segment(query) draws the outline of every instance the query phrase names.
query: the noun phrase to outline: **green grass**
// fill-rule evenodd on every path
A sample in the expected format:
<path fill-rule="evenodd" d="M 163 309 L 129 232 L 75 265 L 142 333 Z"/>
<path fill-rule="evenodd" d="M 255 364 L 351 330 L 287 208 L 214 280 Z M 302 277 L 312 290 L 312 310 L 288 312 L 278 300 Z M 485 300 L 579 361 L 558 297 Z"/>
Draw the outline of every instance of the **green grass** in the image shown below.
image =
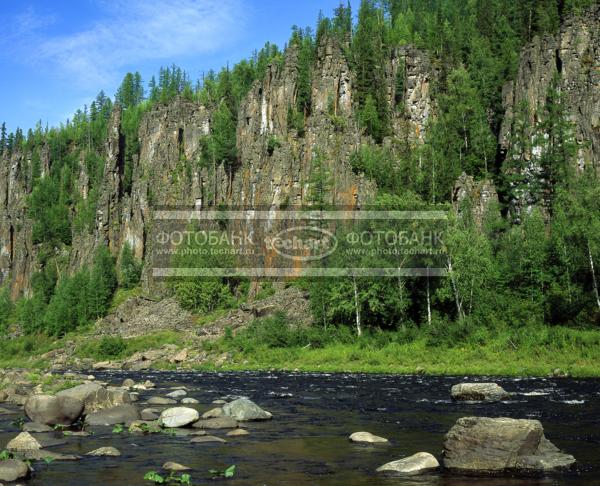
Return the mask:
<path fill-rule="evenodd" d="M 358 372 L 449 375 L 478 375 L 545 376 L 557 368 L 575 377 L 600 377 L 600 330 L 542 326 L 504 327 L 490 328 L 465 325 L 441 326 L 421 329 L 407 325 L 394 332 L 369 331 L 361 338 L 356 337 L 351 328 L 328 327 L 290 328 L 284 314 L 257 320 L 248 327 L 235 335 L 230 332 L 217 341 L 202 341 L 202 348 L 215 358 L 227 352 L 233 357 L 219 370 L 263 370 L 267 369 L 333 372 Z M 166 344 L 192 348 L 198 343 L 182 341 L 181 334 L 174 331 L 166 331 L 130 339 L 92 337 L 88 330 L 70 334 L 58 341 L 42 335 L 22 337 L 10 340 L 0 340 L 0 368 L 13 368 L 44 369 L 49 364 L 40 357 L 48 351 L 63 347 L 68 340 L 75 344 L 74 356 L 99 361 L 124 359 L 138 352 L 159 348 Z M 156 369 L 174 369 L 173 363 L 154 363 Z M 216 365 L 209 363 L 195 368 L 214 370 Z M 50 389 L 55 384 L 43 382 Z"/>
<path fill-rule="evenodd" d="M 403 331 L 370 333 L 360 338 L 348 334 L 348 330 L 333 329 L 326 332 L 321 329 L 290 330 L 277 318 L 260 321 L 236 336 L 228 336 L 205 347 L 214 352 L 231 352 L 234 359 L 223 368 L 232 370 L 255 369 L 270 369 L 336 372 L 340 371 L 409 374 L 421 372 L 437 375 L 462 375 L 546 376 L 558 368 L 572 376 L 581 377 L 600 377 L 600 331 L 593 329 L 575 329 L 563 327 L 544 327 L 490 330 L 480 328 L 459 338 L 451 333 L 441 337 L 432 329 L 418 330 L 409 327 Z"/>

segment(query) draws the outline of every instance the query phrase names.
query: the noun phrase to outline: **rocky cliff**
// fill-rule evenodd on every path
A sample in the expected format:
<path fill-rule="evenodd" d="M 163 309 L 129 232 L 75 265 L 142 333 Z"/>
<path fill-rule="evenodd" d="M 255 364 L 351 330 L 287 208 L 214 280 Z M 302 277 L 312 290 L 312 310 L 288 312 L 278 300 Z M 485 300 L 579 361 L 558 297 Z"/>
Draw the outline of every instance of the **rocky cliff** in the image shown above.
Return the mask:
<path fill-rule="evenodd" d="M 564 97 L 569 118 L 572 123 L 574 135 L 577 145 L 577 168 L 580 173 L 586 167 L 592 167 L 598 175 L 600 168 L 600 5 L 596 5 L 584 15 L 567 19 L 563 22 L 559 33 L 553 36 L 537 37 L 523 50 L 516 79 L 505 86 L 503 93 L 506 114 L 500 131 L 500 144 L 504 153 L 509 152 L 512 135 L 516 129 L 515 124 L 520 116 L 526 118 L 520 122 L 526 124 L 530 143 L 530 150 L 525 156 L 529 162 L 525 169 L 525 180 L 531 182 L 540 176 L 536 158 L 541 151 L 540 141 L 544 136 L 540 129 L 551 83 L 560 74 L 559 90 Z M 530 208 L 536 201 L 536 195 L 525 190 L 518 201 L 512 201 L 518 212 L 522 208 Z"/>
<path fill-rule="evenodd" d="M 228 173 L 220 166 L 215 170 L 200 165 L 201 140 L 210 133 L 213 112 L 200 104 L 180 99 L 168 104 L 156 104 L 144 115 L 139 128 L 139 152 L 133 159 L 131 187 L 124 185 L 125 143 L 120 108 L 114 108 L 109 123 L 103 157 L 105 163 L 94 226 L 91 232 L 74 234 L 72 248 L 66 256 L 71 272 L 89 262 L 98 244 L 107 244 L 116 256 L 127 241 L 139 259 L 148 259 L 154 235 L 153 209 L 168 206 L 203 209 L 222 204 L 240 205 L 246 208 L 280 209 L 309 202 L 311 172 L 318 156 L 331 180 L 328 202 L 355 208 L 361 207 L 374 191 L 373 183 L 350 169 L 350 156 L 360 145 L 373 143 L 361 130 L 357 121 L 353 74 L 343 46 L 336 39 L 324 37 L 318 46 L 312 76 L 310 113 L 306 113 L 302 134 L 288 123 L 289 107 L 295 106 L 298 89 L 298 54 L 293 47 L 287 49 L 283 60 L 269 66 L 263 79 L 254 84 L 240 106 L 237 127 L 238 162 L 235 171 Z M 523 52 L 517 78 L 504 89 L 506 117 L 502 126 L 499 143 L 505 154 L 508 150 L 517 106 L 527 100 L 531 125 L 535 126 L 543 109 L 549 84 L 555 73 L 562 74 L 561 88 L 566 94 L 579 145 L 579 166 L 590 165 L 597 169 L 600 162 L 600 8 L 595 8 L 590 15 L 566 21 L 558 35 L 534 40 Z M 31 165 L 27 154 L 16 153 L 0 159 L 0 284 L 8 282 L 15 297 L 29 291 L 37 260 L 27 213 L 27 196 L 31 189 Z M 407 46 L 392 52 L 385 68 L 392 119 L 392 138 L 406 141 L 412 146 L 422 143 L 436 108 L 434 87 L 439 74 L 426 52 Z M 467 177 L 457 185 L 455 196 L 457 202 L 467 194 L 481 194 L 483 199 L 475 206 L 481 209 L 497 199 L 496 190 L 489 182 L 477 183 Z M 89 177 L 82 163 L 79 184 L 82 197 L 87 197 Z M 52 163 L 46 150 L 42 157 L 42 170 L 46 170 Z M 146 285 L 153 284 L 146 274 Z"/>

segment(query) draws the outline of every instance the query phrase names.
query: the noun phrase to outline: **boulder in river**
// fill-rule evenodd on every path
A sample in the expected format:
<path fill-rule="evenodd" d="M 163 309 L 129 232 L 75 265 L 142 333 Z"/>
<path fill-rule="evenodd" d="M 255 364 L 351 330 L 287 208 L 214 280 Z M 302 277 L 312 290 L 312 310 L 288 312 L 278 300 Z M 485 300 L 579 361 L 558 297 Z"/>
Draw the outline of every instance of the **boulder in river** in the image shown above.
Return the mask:
<path fill-rule="evenodd" d="M 71 425 L 79 418 L 83 411 L 84 407 L 83 401 L 77 398 L 66 396 L 36 395 L 31 395 L 27 400 L 25 404 L 25 414 L 34 422 L 46 425 Z"/>
<path fill-rule="evenodd" d="M 152 397 L 146 402 L 150 405 L 173 405 L 177 403 L 177 401 L 173 399 L 169 398 L 159 397 Z"/>
<path fill-rule="evenodd" d="M 575 463 L 573 456 L 561 452 L 549 441 L 545 438 L 543 428 L 538 420 L 521 420 L 505 418 L 467 417 L 459 419 L 446 436 L 444 447 L 444 464 L 446 468 L 460 472 L 499 473 L 517 471 L 547 471 L 568 467 Z"/>
<path fill-rule="evenodd" d="M 409 457 L 405 458 L 385 464 L 377 469 L 377 472 L 392 472 L 405 475 L 414 475 L 432 471 L 439 467 L 439 463 L 433 455 L 425 452 L 420 452 Z"/>
<path fill-rule="evenodd" d="M 186 391 L 182 389 L 177 389 L 179 390 L 174 390 L 174 391 L 167 394 L 166 397 L 174 399 L 181 398 L 187 396 L 187 392 Z"/>
<path fill-rule="evenodd" d="M 146 408 L 141 411 L 140 415 L 142 420 L 147 421 L 149 421 L 158 420 L 160 415 L 160 410 L 159 410 L 152 408 Z"/>
<path fill-rule="evenodd" d="M 116 457 L 121 456 L 121 452 L 117 449 L 109 446 L 110 447 L 102 447 L 98 449 L 92 451 L 86 454 L 87 456 L 106 457 Z"/>
<path fill-rule="evenodd" d="M 58 392 L 56 396 L 76 398 L 84 402 L 84 413 L 87 415 L 102 410 L 131 403 L 131 399 L 128 391 L 122 390 L 109 390 L 96 383 L 88 383 Z"/>
<path fill-rule="evenodd" d="M 246 430 L 241 428 L 240 428 L 229 431 L 226 435 L 229 436 L 233 437 L 246 436 L 251 434 Z"/>
<path fill-rule="evenodd" d="M 200 416 L 198 411 L 194 409 L 186 407 L 175 407 L 164 410 L 161 414 L 159 421 L 165 428 L 173 428 L 184 427 L 193 423 L 199 420 Z"/>
<path fill-rule="evenodd" d="M 139 412 L 135 406 L 130 404 L 126 404 L 106 409 L 100 410 L 91 414 L 86 417 L 86 423 L 93 426 L 103 426 L 101 425 L 109 426 L 119 424 L 123 424 L 137 420 L 140 418 Z"/>
<path fill-rule="evenodd" d="M 221 408 L 214 408 L 204 413 L 202 416 L 203 419 L 207 419 L 216 418 L 220 417 L 224 415 L 223 409 Z"/>
<path fill-rule="evenodd" d="M 30 433 L 26 432 L 23 432 L 9 442 L 5 448 L 9 451 L 20 452 L 34 450 L 38 450 L 42 448 L 42 444 L 34 437 Z"/>
<path fill-rule="evenodd" d="M 196 421 L 193 425 L 194 428 L 201 429 L 211 429 L 215 430 L 222 429 L 231 429 L 239 427 L 236 418 L 225 416 L 215 418 L 200 420 Z"/>
<path fill-rule="evenodd" d="M 389 443 L 388 439 L 372 434 L 368 432 L 355 432 L 349 436 L 349 440 L 353 442 L 375 444 L 380 443 Z"/>
<path fill-rule="evenodd" d="M 13 482 L 27 477 L 29 473 L 29 469 L 26 463 L 22 461 L 14 459 L 0 461 L 0 481 Z"/>
<path fill-rule="evenodd" d="M 451 395 L 453 400 L 460 401 L 484 401 L 491 402 L 500 401 L 508 398 L 512 395 L 505 391 L 502 387 L 495 383 L 462 383 L 453 386 L 451 389 Z"/>
<path fill-rule="evenodd" d="M 223 408 L 224 415 L 232 417 L 239 421 L 268 420 L 272 418 L 272 414 L 269 412 L 264 410 L 250 400 L 245 398 L 240 398 L 224 405 Z"/>
<path fill-rule="evenodd" d="M 185 397 L 187 398 L 183 398 L 181 401 L 182 404 L 199 404 L 199 401 L 196 399 L 189 397 Z"/>

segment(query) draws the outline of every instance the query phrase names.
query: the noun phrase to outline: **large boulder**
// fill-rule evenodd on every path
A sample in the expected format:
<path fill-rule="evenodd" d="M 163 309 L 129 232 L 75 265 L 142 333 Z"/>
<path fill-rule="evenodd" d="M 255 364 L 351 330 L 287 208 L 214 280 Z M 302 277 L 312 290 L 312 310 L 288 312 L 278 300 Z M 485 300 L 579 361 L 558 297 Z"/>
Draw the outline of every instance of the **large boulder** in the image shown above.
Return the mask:
<path fill-rule="evenodd" d="M 25 403 L 25 412 L 28 418 L 37 423 L 47 425 L 70 425 L 77 421 L 83 412 L 84 406 L 83 401 L 77 398 L 66 396 L 36 395 L 31 395 Z"/>
<path fill-rule="evenodd" d="M 87 415 L 101 410 L 131 403 L 131 399 L 128 391 L 124 390 L 109 390 L 98 384 L 94 383 L 90 383 L 77 386 L 57 393 L 57 396 L 76 398 L 84 402 L 84 413 Z"/>
<path fill-rule="evenodd" d="M 430 454 L 425 452 L 421 452 L 405 458 L 385 464 L 377 469 L 377 472 L 392 472 L 404 475 L 414 475 L 432 471 L 438 468 L 439 464 L 436 458 Z"/>
<path fill-rule="evenodd" d="M 161 425 L 167 428 L 173 428 L 184 427 L 193 423 L 199 420 L 200 416 L 198 411 L 194 409 L 186 407 L 174 407 L 165 410 L 161 413 L 159 421 Z"/>
<path fill-rule="evenodd" d="M 453 386 L 451 389 L 451 395 L 453 400 L 460 401 L 486 401 L 491 402 L 504 400 L 510 397 L 510 393 L 506 392 L 502 387 L 495 383 L 462 383 Z"/>
<path fill-rule="evenodd" d="M 140 419 L 140 415 L 138 409 L 133 405 L 129 404 L 125 404 L 107 409 L 100 410 L 86 416 L 86 424 L 94 426 L 108 426 L 128 423 Z"/>
<path fill-rule="evenodd" d="M 546 471 L 568 467 L 576 461 L 572 456 L 562 453 L 544 437 L 543 427 L 538 420 L 521 420 L 505 418 L 467 417 L 459 419 L 446 436 L 444 447 L 444 464 L 446 468 L 462 472 L 473 472 L 496 473 L 525 470 L 530 471 Z"/>
<path fill-rule="evenodd" d="M 272 418 L 272 414 L 269 412 L 264 410 L 250 400 L 245 398 L 240 398 L 224 405 L 223 410 L 224 415 L 227 416 L 232 417 L 239 421 L 268 420 Z"/>
<path fill-rule="evenodd" d="M 27 477 L 29 473 L 29 469 L 26 463 L 22 461 L 14 459 L 0 461 L 0 481 L 13 482 Z"/>

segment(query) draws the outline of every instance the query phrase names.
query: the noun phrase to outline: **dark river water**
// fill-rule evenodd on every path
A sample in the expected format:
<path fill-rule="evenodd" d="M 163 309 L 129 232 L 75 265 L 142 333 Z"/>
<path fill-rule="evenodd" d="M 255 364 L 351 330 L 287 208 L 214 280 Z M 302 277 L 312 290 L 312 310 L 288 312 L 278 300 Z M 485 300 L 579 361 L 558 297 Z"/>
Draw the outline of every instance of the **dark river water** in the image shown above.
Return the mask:
<path fill-rule="evenodd" d="M 227 444 L 190 444 L 190 437 L 173 437 L 161 434 L 149 436 L 122 434 L 115 437 L 110 428 L 94 430 L 94 435 L 86 438 L 67 437 L 67 443 L 51 449 L 56 452 L 83 454 L 99 447 L 113 445 L 124 454 L 117 458 L 85 458 L 77 463 L 55 462 L 48 466 L 36 464 L 36 471 L 28 485 L 63 486 L 149 485 L 142 478 L 150 470 L 158 471 L 165 461 L 174 461 L 192 467 L 191 476 L 195 484 L 223 483 L 234 485 L 444 485 L 451 486 L 600 485 L 600 380 L 549 379 L 492 379 L 516 395 L 513 400 L 498 404 L 453 403 L 449 398 L 450 386 L 462 381 L 491 381 L 487 378 L 397 376 L 391 375 L 278 373 L 96 373 L 97 379 L 119 385 L 124 378 L 132 378 L 137 382 L 149 379 L 157 384 L 157 389 L 141 393 L 140 408 L 146 398 L 167 394 L 171 387 L 186 385 L 189 396 L 201 401 L 196 407 L 201 413 L 213 407 L 212 400 L 230 396 L 246 396 L 274 414 L 273 421 L 248 424 L 249 437 L 228 438 Z M 544 426 L 547 437 L 560 448 L 576 457 L 578 464 L 574 471 L 537 478 L 467 478 L 440 473 L 410 478 L 385 477 L 374 472 L 379 465 L 422 451 L 434 454 L 440 461 L 444 435 L 459 417 L 472 415 L 539 419 Z M 374 447 L 351 444 L 347 438 L 351 433 L 364 430 L 389 438 L 391 445 Z M 19 431 L 11 422 L 15 417 L 0 416 L 0 440 L 2 447 Z M 211 480 L 210 469 L 222 470 L 234 464 L 238 467 L 234 479 Z M 225 431 L 217 431 L 214 435 L 225 436 Z"/>

